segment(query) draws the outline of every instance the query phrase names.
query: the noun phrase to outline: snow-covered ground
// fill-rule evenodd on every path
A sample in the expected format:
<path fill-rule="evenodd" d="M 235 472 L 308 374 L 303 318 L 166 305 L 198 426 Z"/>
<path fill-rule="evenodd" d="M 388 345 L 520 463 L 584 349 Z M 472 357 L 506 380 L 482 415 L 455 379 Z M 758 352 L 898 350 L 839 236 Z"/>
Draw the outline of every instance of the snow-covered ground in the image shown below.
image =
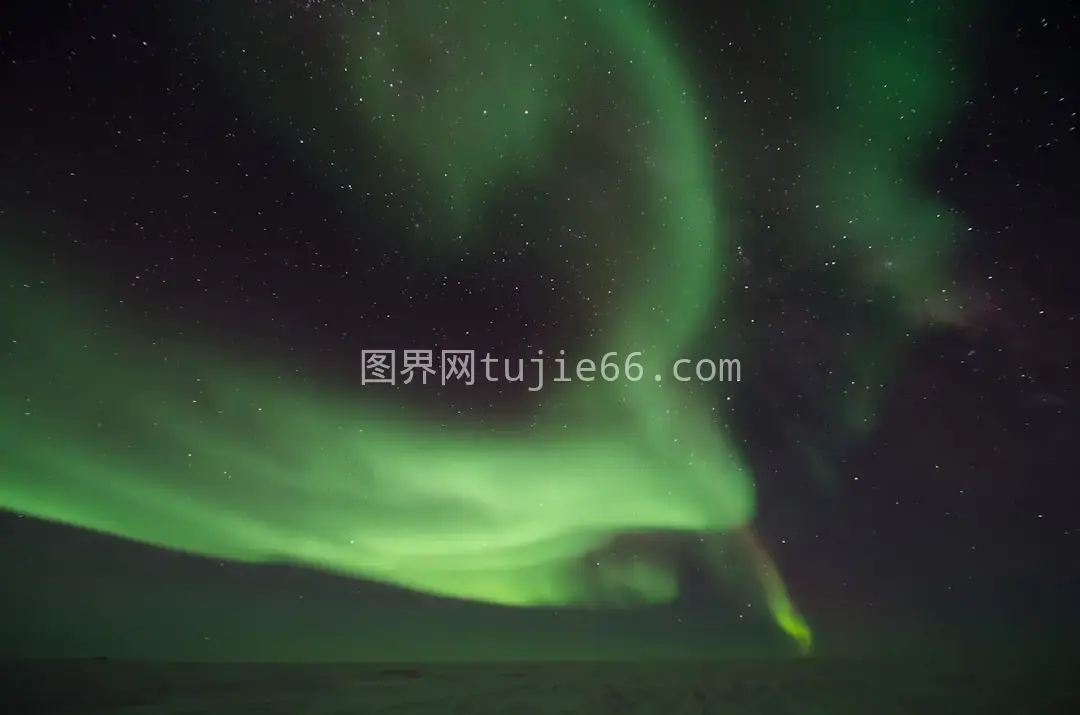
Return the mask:
<path fill-rule="evenodd" d="M 675 715 L 871 715 L 955 713 L 959 715 L 1049 715 L 1080 712 L 1079 688 L 1064 667 L 1058 674 L 1039 668 L 1000 664 L 994 665 L 822 660 L 662 663 L 580 663 L 369 665 L 166 664 L 105 661 L 19 661 L 0 664 L 0 699 L 14 705 L 3 710 L 19 715 L 146 714 L 354 715 L 391 714 L 484 715 L 488 714 Z"/>

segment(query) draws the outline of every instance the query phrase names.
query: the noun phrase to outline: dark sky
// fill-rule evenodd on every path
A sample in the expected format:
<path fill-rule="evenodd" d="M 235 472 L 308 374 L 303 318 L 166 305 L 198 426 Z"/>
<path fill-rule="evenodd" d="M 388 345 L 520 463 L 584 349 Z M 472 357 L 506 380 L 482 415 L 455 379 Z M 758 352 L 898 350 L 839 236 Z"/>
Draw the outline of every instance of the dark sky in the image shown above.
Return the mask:
<path fill-rule="evenodd" d="M 800 229 L 792 210 L 761 187 L 798 179 L 761 157 L 785 138 L 769 99 L 788 81 L 779 3 L 723 3 L 731 9 L 688 11 L 683 30 L 710 108 L 762 129 L 740 150 L 749 160 L 726 181 L 741 203 L 733 222 L 748 264 L 738 269 L 744 322 L 734 331 L 748 355 L 732 418 L 759 483 L 758 531 L 824 649 L 908 647 L 923 636 L 943 643 L 1059 626 L 1078 595 L 1077 469 L 1080 463 L 1080 408 L 1073 360 L 1080 326 L 1071 272 L 1076 257 L 1080 98 L 1070 77 L 1075 58 L 1076 12 L 1068 3 L 1030 2 L 984 11 L 970 58 L 977 69 L 969 101 L 927 162 L 926 182 L 961 212 L 968 230 L 955 272 L 972 308 L 959 324 L 937 325 L 910 345 L 891 380 L 876 428 L 860 437 L 842 432 L 831 392 L 842 377 L 844 336 L 876 340 L 887 317 L 842 304 L 816 274 L 792 260 Z M 121 300 L 157 341 L 207 340 L 253 360 L 287 365 L 306 380 L 345 393 L 359 389 L 360 352 L 377 345 L 452 342 L 506 355 L 582 334 L 582 313 L 560 312 L 569 298 L 551 295 L 552 268 L 520 252 L 498 270 L 419 268 L 387 244 L 367 239 L 377 221 L 310 179 L 277 136 L 253 119 L 159 2 L 63 3 L 35 3 L 0 21 L 0 208 L 9 219 L 2 239 L 37 257 L 48 257 Z M 296 567 L 238 564 L 183 555 L 6 512 L 0 514 L 0 652 L 17 655 L 98 655 L 192 659 L 236 658 L 299 659 L 673 655 L 776 650 L 779 639 L 766 619 L 689 569 L 686 594 L 673 605 L 633 612 L 503 609 L 430 597 Z M 491 386 L 430 395 L 438 407 L 490 422 L 518 419 L 529 408 L 528 395 Z M 302 17 L 334 3 L 279 3 Z M 745 95 L 728 95 L 729 78 L 746 76 Z"/>

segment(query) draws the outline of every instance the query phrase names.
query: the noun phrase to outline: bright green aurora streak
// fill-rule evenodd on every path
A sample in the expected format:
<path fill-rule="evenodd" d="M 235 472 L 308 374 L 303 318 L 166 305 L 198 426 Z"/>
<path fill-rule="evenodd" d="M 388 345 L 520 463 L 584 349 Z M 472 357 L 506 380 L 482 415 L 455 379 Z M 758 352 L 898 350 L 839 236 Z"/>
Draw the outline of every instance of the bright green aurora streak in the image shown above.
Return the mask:
<path fill-rule="evenodd" d="M 193 345 L 152 347 L 136 326 L 72 289 L 60 300 L 61 277 L 52 270 L 38 274 L 10 255 L 4 330 L 14 337 L 0 384 L 5 408 L 0 433 L 0 507 L 183 552 L 250 562 L 292 562 L 445 596 L 516 606 L 666 601 L 676 594 L 674 568 L 647 561 L 582 570 L 583 559 L 622 532 L 654 530 L 742 535 L 775 622 L 806 650 L 811 634 L 749 528 L 754 512 L 753 484 L 733 439 L 684 386 L 667 383 L 566 384 L 529 430 L 505 434 L 410 413 L 369 394 L 342 396 L 279 380 L 268 365 L 254 369 L 227 353 Z M 351 171 L 335 128 L 379 147 L 389 189 L 416 197 L 426 212 L 425 229 L 409 240 L 415 253 L 457 262 L 470 255 L 489 206 L 508 185 L 548 186 L 559 225 L 591 241 L 561 249 L 591 268 L 584 287 L 596 296 L 598 327 L 582 355 L 641 352 L 644 374 L 666 373 L 722 316 L 725 233 L 711 162 L 713 136 L 692 80 L 662 18 L 637 1 L 545 2 L 457 0 L 448 5 L 387 0 L 362 4 L 358 15 L 317 27 L 334 48 L 304 57 L 323 66 L 318 73 L 289 70 L 285 49 L 267 44 L 290 29 L 286 18 L 238 3 L 216 4 L 213 17 L 188 17 L 206 38 L 218 27 L 223 71 L 303 158 Z M 846 72 L 866 33 L 834 32 L 816 70 L 827 78 L 847 77 L 844 91 L 830 96 L 817 162 L 832 168 L 819 189 L 834 232 L 811 240 L 832 245 L 842 230 L 849 253 L 859 259 L 850 284 L 884 286 L 913 309 L 943 291 L 950 234 L 949 212 L 920 198 L 916 182 L 903 182 L 924 144 L 909 139 L 941 128 L 956 93 L 936 64 L 904 64 L 944 56 L 944 43 L 930 43 L 941 17 L 873 27 L 871 41 L 903 35 Z M 892 225 L 904 226 L 903 240 L 884 240 Z M 828 127 L 829 115 L 848 120 Z"/>

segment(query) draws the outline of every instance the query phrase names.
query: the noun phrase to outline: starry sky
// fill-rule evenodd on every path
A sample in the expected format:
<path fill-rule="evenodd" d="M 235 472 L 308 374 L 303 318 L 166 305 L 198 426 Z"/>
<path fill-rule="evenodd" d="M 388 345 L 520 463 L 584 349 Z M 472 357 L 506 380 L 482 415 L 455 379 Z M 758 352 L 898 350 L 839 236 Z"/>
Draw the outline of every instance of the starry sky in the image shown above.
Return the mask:
<path fill-rule="evenodd" d="M 0 654 L 201 660 L 360 660 L 703 657 L 756 654 L 888 652 L 1006 643 L 1044 649 L 1072 631 L 1078 572 L 1076 515 L 1078 301 L 1068 276 L 1080 219 L 1074 204 L 1080 99 L 1068 77 L 1077 19 L 1066 3 L 852 2 L 733 2 L 718 8 L 616 0 L 546 4 L 247 0 L 240 2 L 39 3 L 1 22 L 0 275 L 0 402 Z M 468 350 L 515 362 L 545 355 L 548 383 L 493 380 L 373 385 L 366 361 L 371 350 L 432 350 Z M 568 362 L 637 352 L 646 380 L 551 383 L 559 350 Z M 739 359 L 739 381 L 657 381 L 676 359 Z"/>

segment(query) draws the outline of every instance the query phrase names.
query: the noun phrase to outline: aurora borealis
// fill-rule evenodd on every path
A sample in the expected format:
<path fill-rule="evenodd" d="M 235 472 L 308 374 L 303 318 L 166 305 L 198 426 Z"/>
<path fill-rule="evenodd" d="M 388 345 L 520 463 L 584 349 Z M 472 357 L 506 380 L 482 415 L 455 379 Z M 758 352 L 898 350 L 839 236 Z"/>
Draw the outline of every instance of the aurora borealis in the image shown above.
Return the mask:
<path fill-rule="evenodd" d="M 250 166 L 212 182 L 244 184 L 228 203 L 254 211 L 266 225 L 290 212 L 314 226 L 286 267 L 308 260 L 327 273 L 293 292 L 273 287 L 272 271 L 236 269 L 224 281 L 251 306 L 269 292 L 278 304 L 304 304 L 301 319 L 279 310 L 269 323 L 320 325 L 319 310 L 333 314 L 350 347 L 324 362 L 296 355 L 333 352 L 293 336 L 300 350 L 247 339 L 243 318 L 208 327 L 233 307 L 160 310 L 126 292 L 148 272 L 101 266 L 80 243 L 66 255 L 49 247 L 124 219 L 4 198 L 0 331 L 9 339 L 0 385 L 0 507 L 8 512 L 215 561 L 290 565 L 442 598 L 516 608 L 628 608 L 676 601 L 685 585 L 685 565 L 662 549 L 627 552 L 616 547 L 627 534 L 680 545 L 715 587 L 744 594 L 801 653 L 811 651 L 814 628 L 758 531 L 759 467 L 742 432 L 736 386 L 653 380 L 679 358 L 739 357 L 752 391 L 756 359 L 766 360 L 744 285 L 763 260 L 746 258 L 748 193 L 739 178 L 760 122 L 786 125 L 783 199 L 791 216 L 786 235 L 765 236 L 817 281 L 814 300 L 844 302 L 859 319 L 835 318 L 836 352 L 820 402 L 833 439 L 848 445 L 871 439 L 910 353 L 929 332 L 971 324 L 970 292 L 958 279 L 957 256 L 968 249 L 964 214 L 926 180 L 926 165 L 974 91 L 971 45 L 982 11 L 966 2 L 784 3 L 774 41 L 788 95 L 757 114 L 742 114 L 716 98 L 737 80 L 714 77 L 678 11 L 634 0 L 378 2 L 172 3 L 156 19 L 236 119 L 220 132 L 231 137 L 241 122 L 318 202 L 285 204 L 284 190 L 258 187 Z M 482 386 L 473 398 L 415 386 L 380 389 L 333 376 L 363 348 L 461 348 L 492 351 L 510 359 L 565 351 L 573 359 L 639 353 L 645 379 L 550 384 L 535 395 Z M 227 228 L 212 238 L 173 236 L 245 257 L 236 266 L 278 260 L 258 232 Z M 839 483 L 838 469 L 802 441 L 807 422 L 774 425 L 797 440 L 799 483 Z M 486 291 L 488 334 L 461 316 L 480 309 L 446 287 L 466 280 Z M 321 294 L 320 284 L 370 284 L 371 309 Z M 205 213 L 204 225 L 229 220 L 207 200 L 159 212 L 161 223 Z M 192 270 L 155 258 L 172 280 L 211 283 L 213 257 Z M 481 410 L 495 392 L 514 407 L 505 414 Z M 212 152 L 187 149 L 179 161 L 195 166 Z M 490 337 L 520 314 L 513 338 Z M 873 328 L 859 332 L 863 312 L 873 315 Z"/>
<path fill-rule="evenodd" d="M 24 388 L 28 410 L 7 434 L 16 444 L 1 492 L 7 509 L 156 545 L 219 558 L 259 561 L 286 560 L 444 595 L 510 605 L 569 605 L 587 598 L 573 564 L 617 533 L 648 530 L 722 532 L 743 529 L 753 517 L 752 481 L 736 447 L 692 397 L 667 384 L 629 383 L 557 396 L 558 404 L 589 401 L 587 425 L 541 414 L 534 429 L 521 437 L 487 436 L 464 425 L 435 426 L 409 415 L 390 423 L 377 407 L 263 380 L 211 358 L 126 353 L 116 342 L 130 339 L 121 323 L 110 336 L 92 315 L 37 315 L 20 295 L 26 322 L 44 333 L 19 339 L 6 379 Z M 511 182 L 556 188 L 572 206 L 561 220 L 616 255 L 609 277 L 617 292 L 601 316 L 592 353 L 642 351 L 647 375 L 688 352 L 718 311 L 727 240 L 708 154 L 709 130 L 691 78 L 661 18 L 633 1 L 566 6 L 465 1 L 429 14 L 405 3 L 374 3 L 347 20 L 337 49 L 318 60 L 333 81 L 304 83 L 346 107 L 359 135 L 369 131 L 389 162 L 413 178 L 433 225 L 420 240 L 442 260 L 451 260 L 484 217 L 484 208 Z M 944 75 L 954 63 L 923 44 L 950 20 L 935 13 L 911 23 L 910 60 L 902 42 L 865 58 L 836 110 L 852 124 L 823 142 L 842 179 L 822 187 L 837 225 L 848 216 L 845 240 L 855 258 L 853 280 L 887 281 L 888 290 L 918 306 L 943 288 L 933 277 L 951 239 L 948 209 L 929 205 L 902 182 L 915 137 L 937 130 L 955 93 Z M 603 576 L 647 601 L 672 598 L 678 587 L 663 565 L 641 563 Z M 768 598 L 779 623 L 801 641 L 807 632 L 778 584 Z M 301 122 L 301 111 L 273 95 L 252 111 Z M 176 384 L 199 384 L 216 415 L 182 402 Z M 267 69 L 274 57 L 256 57 L 239 66 L 241 92 L 247 76 Z M 583 152 L 568 161 L 579 134 L 585 142 L 614 142 L 609 152 Z M 332 139 L 296 145 L 303 159 L 329 149 Z M 823 77 L 850 64 L 841 52 L 835 67 L 824 58 Z M 598 125 L 579 129 L 579 115 L 598 115 Z M 608 118 L 589 105 L 621 104 Z M 895 263 L 875 277 L 867 264 Z M 854 34 L 845 29 L 834 40 L 841 47 Z M 897 89 L 865 97 L 891 80 Z M 895 24 L 876 25 L 891 36 Z"/>

